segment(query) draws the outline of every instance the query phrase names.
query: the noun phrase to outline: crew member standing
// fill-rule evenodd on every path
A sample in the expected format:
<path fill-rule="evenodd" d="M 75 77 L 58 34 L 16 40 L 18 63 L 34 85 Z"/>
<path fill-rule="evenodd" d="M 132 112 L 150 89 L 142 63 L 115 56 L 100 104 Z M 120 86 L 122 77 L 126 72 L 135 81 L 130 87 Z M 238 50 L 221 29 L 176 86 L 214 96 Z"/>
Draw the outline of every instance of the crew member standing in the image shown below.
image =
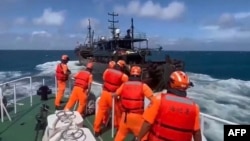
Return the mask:
<path fill-rule="evenodd" d="M 103 74 L 103 78 L 104 84 L 103 82 L 103 87 L 98 106 L 98 110 L 96 116 L 95 115 L 94 128 L 95 136 L 99 136 L 101 132 L 101 126 L 104 119 L 108 112 L 112 107 L 112 93 L 114 93 L 121 85 L 123 83 L 128 81 L 128 77 L 127 75 L 123 73 L 124 68 L 126 64 L 125 61 L 121 60 L 119 60 L 112 70 L 112 68 L 107 68 Z M 121 112 L 117 102 L 116 101 L 115 108 L 115 127 L 118 128 L 119 128 L 119 124 L 118 126 L 121 116 Z"/>
<path fill-rule="evenodd" d="M 57 92 L 55 100 L 55 108 L 57 109 L 61 109 L 60 104 L 64 94 L 66 87 L 68 78 L 71 73 L 71 72 L 68 68 L 67 64 L 69 60 L 69 59 L 68 55 L 62 55 L 61 59 L 61 63 L 58 64 L 56 70 L 57 88 L 58 86 L 57 91 Z"/>
<path fill-rule="evenodd" d="M 74 85 L 73 89 L 71 93 L 71 95 L 64 109 L 65 110 L 67 111 L 71 109 L 78 100 L 79 102 L 79 103 L 77 111 L 82 115 L 84 115 L 87 103 L 87 101 L 88 95 L 91 89 L 91 85 L 93 80 L 92 72 L 93 68 L 93 63 L 88 63 L 86 67 L 86 70 L 83 70 L 74 75 L 75 82 Z"/>
<path fill-rule="evenodd" d="M 108 68 L 115 68 L 113 67 L 117 64 L 116 63 L 115 61 L 110 61 L 108 65 Z"/>
<path fill-rule="evenodd" d="M 156 96 L 150 106 L 145 111 L 143 115 L 144 122 L 141 128 L 138 138 L 139 141 L 143 141 L 142 138 L 148 131 L 148 141 L 164 141 L 168 140 L 183 141 L 191 141 L 193 136 L 194 141 L 201 141 L 200 121 L 199 116 L 200 118 L 200 113 L 199 106 L 192 100 L 186 97 L 187 94 L 186 91 L 190 86 L 190 83 L 188 75 L 181 71 L 174 71 L 170 76 L 170 83 L 169 81 L 170 88 L 166 94 L 160 94 Z"/>
<path fill-rule="evenodd" d="M 107 112 L 105 116 L 103 118 L 103 123 L 106 127 L 108 124 L 109 120 L 110 112 Z M 116 64 L 116 62 L 114 61 L 110 61 L 108 65 L 108 68 L 113 69 Z"/>
<path fill-rule="evenodd" d="M 122 117 L 120 122 L 118 131 L 115 138 L 115 141 L 123 141 L 126 137 L 129 132 L 133 133 L 136 138 L 138 135 L 143 122 L 142 115 L 144 111 L 144 97 L 149 98 L 150 102 L 154 95 L 150 87 L 146 84 L 142 82 L 141 81 L 141 68 L 138 66 L 133 66 L 130 71 L 130 74 L 129 81 L 122 84 L 117 90 L 115 94 L 116 96 L 120 96 L 120 100 L 122 108 L 123 114 L 122 112 Z"/>

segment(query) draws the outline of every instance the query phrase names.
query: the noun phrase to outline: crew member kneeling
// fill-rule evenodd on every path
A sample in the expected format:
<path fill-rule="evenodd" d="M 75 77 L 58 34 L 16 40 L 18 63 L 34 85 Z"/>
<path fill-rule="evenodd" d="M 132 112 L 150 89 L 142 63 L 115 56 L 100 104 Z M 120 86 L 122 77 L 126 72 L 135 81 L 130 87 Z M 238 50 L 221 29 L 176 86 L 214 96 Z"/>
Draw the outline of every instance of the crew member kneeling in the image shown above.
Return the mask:
<path fill-rule="evenodd" d="M 150 87 L 146 84 L 142 82 L 141 81 L 141 68 L 138 66 L 133 66 L 130 71 L 130 77 L 128 82 L 126 82 L 119 87 L 116 92 L 115 96 L 120 96 L 120 100 L 122 108 L 122 112 L 123 110 L 121 121 L 120 121 L 118 133 L 116 134 L 115 141 L 123 141 L 129 132 L 131 132 L 137 137 L 138 135 L 143 122 L 142 115 L 144 111 L 144 97 L 147 97 L 150 101 L 153 96 L 153 93 Z"/>
<path fill-rule="evenodd" d="M 200 114 L 199 106 L 192 100 L 186 97 L 186 90 L 190 87 L 190 83 L 189 78 L 184 72 L 180 71 L 174 71 L 170 76 L 170 88 L 166 94 L 162 94 L 158 95 L 152 100 L 152 104 L 146 109 L 143 115 L 144 122 L 139 133 L 138 140 L 141 141 L 143 136 L 149 131 L 148 137 L 148 141 L 164 141 L 168 140 L 179 141 L 191 141 L 193 136 L 194 141 L 202 141 L 201 135 L 199 118 Z"/>
<path fill-rule="evenodd" d="M 79 101 L 79 105 L 77 111 L 81 114 L 83 115 L 85 111 L 87 102 L 87 98 L 89 93 L 91 89 L 91 86 L 93 79 L 92 73 L 93 65 L 92 63 L 88 63 L 86 67 L 86 70 L 81 71 L 74 75 L 75 80 L 74 87 L 71 93 L 71 95 L 64 109 L 65 110 L 70 110 L 74 105 L 77 101 Z"/>

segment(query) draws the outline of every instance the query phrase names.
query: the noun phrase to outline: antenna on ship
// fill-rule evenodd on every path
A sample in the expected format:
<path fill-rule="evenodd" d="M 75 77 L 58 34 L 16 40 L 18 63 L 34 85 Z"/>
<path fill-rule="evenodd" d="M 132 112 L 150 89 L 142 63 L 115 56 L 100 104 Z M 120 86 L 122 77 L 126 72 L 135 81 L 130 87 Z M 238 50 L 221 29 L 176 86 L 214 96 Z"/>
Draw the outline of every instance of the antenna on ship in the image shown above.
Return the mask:
<path fill-rule="evenodd" d="M 88 19 L 89 24 L 88 27 L 88 32 L 89 44 L 91 48 L 92 45 L 92 39 L 91 26 L 90 19 Z"/>
<path fill-rule="evenodd" d="M 107 14 L 110 16 L 112 16 L 112 20 L 109 20 L 107 21 L 111 23 L 111 26 L 108 28 L 112 30 L 112 34 L 114 40 L 115 38 L 115 29 L 116 31 L 115 23 L 118 23 L 120 21 L 116 20 L 115 21 L 115 17 L 119 15 L 118 14 L 114 12 L 110 13 Z"/>
<path fill-rule="evenodd" d="M 132 33 L 131 44 L 131 48 L 134 49 L 134 45 L 133 41 L 134 37 L 134 29 L 133 18 L 131 18 L 131 27 Z"/>

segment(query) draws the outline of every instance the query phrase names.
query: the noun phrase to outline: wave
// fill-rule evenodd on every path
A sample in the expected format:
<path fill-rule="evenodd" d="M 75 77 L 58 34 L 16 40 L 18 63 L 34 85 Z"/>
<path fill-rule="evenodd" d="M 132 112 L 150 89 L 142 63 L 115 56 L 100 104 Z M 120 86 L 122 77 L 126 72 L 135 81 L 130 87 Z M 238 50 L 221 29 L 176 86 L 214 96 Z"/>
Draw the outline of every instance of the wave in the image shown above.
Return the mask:
<path fill-rule="evenodd" d="M 20 71 L 0 71 L 0 83 L 13 79 L 18 77 L 22 76 L 22 72 Z"/>
<path fill-rule="evenodd" d="M 213 78 L 208 75 L 188 72 L 189 75 L 195 86 L 188 90 L 188 96 L 195 100 L 200 106 L 201 111 L 204 113 L 235 122 L 242 124 L 250 124 L 250 101 L 248 96 L 250 92 L 250 81 L 239 80 L 231 78 L 226 80 Z M 37 66 L 34 68 L 40 72 L 34 76 L 37 77 L 50 77 L 51 81 L 46 79 L 46 82 L 50 82 L 52 88 L 54 91 L 54 81 L 52 76 L 54 76 L 56 66 L 60 61 L 53 61 L 37 65 Z M 210 140 L 215 141 L 223 141 L 223 127 L 221 124 L 211 120 L 206 120 L 205 129 L 206 129 L 205 134 Z M 23 75 L 22 72 L 0 72 L 0 80 L 4 81 L 7 79 L 18 77 Z M 76 72 L 85 67 L 81 66 L 77 66 L 78 61 L 69 61 L 68 65 L 74 74 Z M 101 86 L 96 82 L 92 87 L 92 91 L 97 97 L 101 92 Z M 27 84 L 29 82 L 20 82 L 16 84 L 24 86 L 17 92 L 21 93 L 25 93 L 29 87 L 24 85 L 25 83 Z M 33 90 L 38 87 L 42 84 L 41 80 L 33 83 Z M 66 95 L 69 95 L 71 88 L 69 85 Z M 13 91 L 9 91 L 10 94 Z"/>

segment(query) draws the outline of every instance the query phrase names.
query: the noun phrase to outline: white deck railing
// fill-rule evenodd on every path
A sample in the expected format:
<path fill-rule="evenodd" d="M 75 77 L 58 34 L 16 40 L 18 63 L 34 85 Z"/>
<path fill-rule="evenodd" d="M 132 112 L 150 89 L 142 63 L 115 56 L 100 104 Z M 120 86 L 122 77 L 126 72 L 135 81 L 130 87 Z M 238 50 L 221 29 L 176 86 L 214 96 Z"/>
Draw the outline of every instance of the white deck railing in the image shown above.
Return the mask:
<path fill-rule="evenodd" d="M 30 101 L 30 105 L 31 107 L 33 102 L 32 97 L 32 77 L 30 76 L 28 77 L 24 77 L 10 81 L 6 82 L 0 84 L 0 98 L 1 114 L 1 120 L 3 123 L 4 119 L 4 112 L 5 112 L 9 120 L 11 121 L 11 117 L 10 117 L 8 112 L 6 108 L 3 103 L 3 98 L 4 94 L 3 90 L 3 86 L 5 86 L 9 84 L 13 84 L 13 94 L 14 92 L 13 97 L 14 111 L 15 115 L 17 111 L 17 101 L 16 97 L 17 99 L 16 93 L 17 95 L 16 90 L 16 82 L 19 82 L 25 80 L 29 80 L 29 84 L 30 88 L 29 93 Z"/>

